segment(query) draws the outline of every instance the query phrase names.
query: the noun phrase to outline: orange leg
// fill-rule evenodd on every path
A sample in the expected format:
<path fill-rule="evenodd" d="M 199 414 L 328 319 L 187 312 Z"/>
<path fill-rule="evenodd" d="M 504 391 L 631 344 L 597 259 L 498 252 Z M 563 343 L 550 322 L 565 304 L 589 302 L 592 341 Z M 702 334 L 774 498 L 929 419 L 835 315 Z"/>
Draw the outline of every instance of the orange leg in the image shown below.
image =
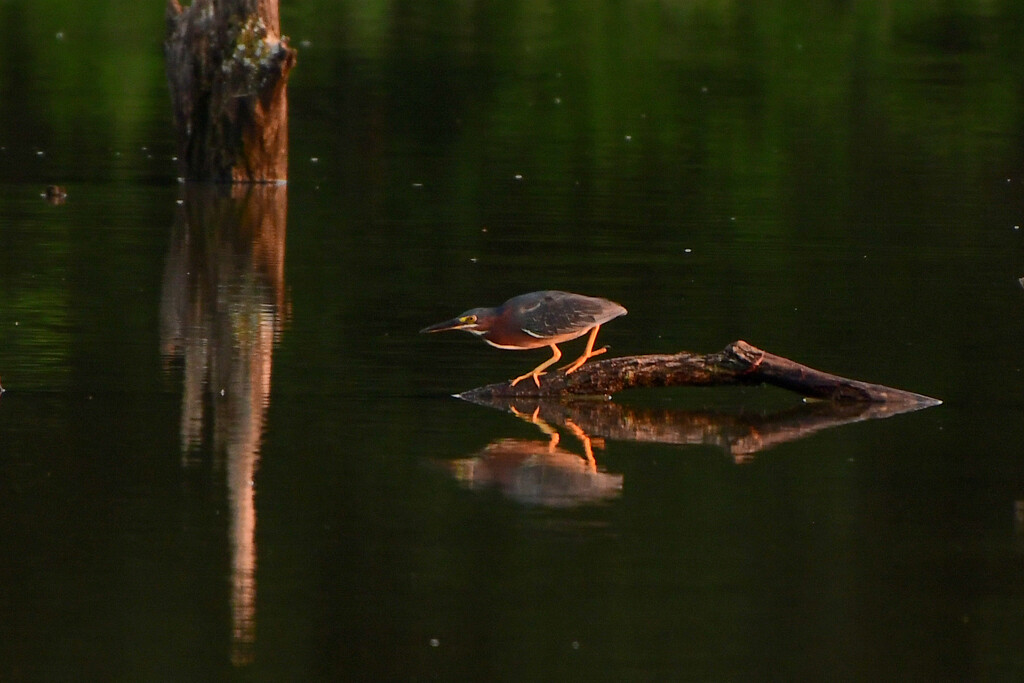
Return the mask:
<path fill-rule="evenodd" d="M 572 363 L 565 367 L 565 373 L 570 374 L 578 369 L 590 358 L 601 354 L 607 351 L 606 347 L 595 351 L 593 348 L 600 326 L 598 325 L 592 329 L 585 349 L 582 355 Z"/>
<path fill-rule="evenodd" d="M 580 440 L 583 445 L 589 472 L 597 472 L 596 460 L 594 457 L 591 439 L 580 427 L 567 418 L 564 425 Z M 598 446 L 603 448 L 603 443 L 599 443 Z"/>
<path fill-rule="evenodd" d="M 548 360 L 538 366 L 530 372 L 511 380 L 511 386 L 515 386 L 520 381 L 528 377 L 532 377 L 537 387 L 540 388 L 539 376 L 543 374 L 545 369 L 560 359 L 562 355 L 561 352 L 554 343 L 549 345 L 553 352 L 553 356 Z"/>
<path fill-rule="evenodd" d="M 560 435 L 556 429 L 551 426 L 539 417 L 540 411 L 540 406 L 537 406 L 532 414 L 523 413 L 517 410 L 515 406 L 511 405 L 508 407 L 515 416 L 530 422 L 538 427 L 541 431 L 549 436 L 549 442 L 548 447 L 549 451 L 554 452 L 560 440 Z"/>

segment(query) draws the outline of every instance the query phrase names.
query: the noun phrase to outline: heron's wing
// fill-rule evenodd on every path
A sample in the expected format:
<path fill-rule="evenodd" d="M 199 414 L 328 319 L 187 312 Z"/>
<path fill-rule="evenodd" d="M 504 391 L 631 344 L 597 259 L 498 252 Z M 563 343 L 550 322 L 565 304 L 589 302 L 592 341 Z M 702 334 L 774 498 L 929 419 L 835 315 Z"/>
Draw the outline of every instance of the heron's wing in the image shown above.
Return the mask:
<path fill-rule="evenodd" d="M 548 338 L 577 332 L 582 333 L 591 328 L 626 313 L 626 309 L 615 303 L 604 299 L 557 291 L 544 292 L 544 297 L 535 298 L 518 306 L 523 319 L 530 321 L 521 327 L 526 333 L 539 338 Z"/>

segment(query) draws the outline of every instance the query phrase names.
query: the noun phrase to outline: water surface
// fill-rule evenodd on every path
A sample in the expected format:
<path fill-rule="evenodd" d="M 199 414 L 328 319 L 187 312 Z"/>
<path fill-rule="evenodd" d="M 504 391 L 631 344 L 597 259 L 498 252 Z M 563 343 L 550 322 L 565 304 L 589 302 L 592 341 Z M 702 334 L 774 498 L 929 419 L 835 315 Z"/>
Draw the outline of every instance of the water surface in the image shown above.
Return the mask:
<path fill-rule="evenodd" d="M 1024 664 L 1018 645 L 1024 632 L 1024 468 L 1021 457 L 1022 184 L 1019 11 L 1009 6 L 936 10 L 931 5 L 747 8 L 718 4 L 392 6 L 320 3 L 283 7 L 285 30 L 300 50 L 291 92 L 291 177 L 287 187 L 233 196 L 176 183 L 169 106 L 162 75 L 160 12 L 111 2 L 98 12 L 34 12 L 21 1 L 0 5 L 0 34 L 10 51 L 0 66 L 0 377 L 0 679 L 94 679 L 617 680 L 1012 679 Z M 613 354 L 716 351 L 737 338 L 824 370 L 943 398 L 942 407 L 880 420 L 851 421 L 775 442 L 779 424 L 814 411 L 783 391 L 762 388 L 653 391 L 616 396 L 618 431 L 549 410 L 534 420 L 452 399 L 449 394 L 526 372 L 545 352 L 501 353 L 464 335 L 417 335 L 424 325 L 528 291 L 549 287 L 606 296 L 630 309 L 600 333 Z M 642 438 L 681 424 L 706 426 L 706 440 Z M 67 187 L 67 202 L 53 206 L 39 195 L 51 183 Z"/>

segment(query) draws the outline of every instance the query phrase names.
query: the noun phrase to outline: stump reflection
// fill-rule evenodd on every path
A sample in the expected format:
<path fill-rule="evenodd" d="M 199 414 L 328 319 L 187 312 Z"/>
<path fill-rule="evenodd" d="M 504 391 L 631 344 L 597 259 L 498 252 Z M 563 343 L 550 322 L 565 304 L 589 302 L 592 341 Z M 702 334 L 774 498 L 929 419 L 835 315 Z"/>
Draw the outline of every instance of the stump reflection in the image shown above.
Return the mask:
<path fill-rule="evenodd" d="M 288 316 L 284 282 L 286 191 L 285 186 L 187 186 L 173 226 L 172 241 L 165 269 L 160 311 L 162 351 L 167 367 L 180 365 L 183 378 L 180 436 L 183 466 L 198 465 L 201 451 L 213 453 L 215 472 L 223 473 L 230 512 L 232 659 L 237 666 L 251 661 L 255 639 L 256 571 L 256 535 L 255 478 L 271 387 L 272 352 Z"/>

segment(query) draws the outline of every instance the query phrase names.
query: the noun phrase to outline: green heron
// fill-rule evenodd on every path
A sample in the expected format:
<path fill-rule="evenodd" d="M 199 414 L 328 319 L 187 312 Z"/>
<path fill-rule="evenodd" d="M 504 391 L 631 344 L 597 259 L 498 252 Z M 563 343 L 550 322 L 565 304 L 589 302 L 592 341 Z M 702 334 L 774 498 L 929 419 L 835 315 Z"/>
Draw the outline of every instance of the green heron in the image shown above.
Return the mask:
<path fill-rule="evenodd" d="M 560 359 L 562 354 L 557 345 L 578 338 L 590 331 L 585 351 L 577 360 L 565 367 L 566 374 L 574 372 L 590 358 L 605 352 L 608 348 L 594 349 L 594 343 L 601 325 L 628 312 L 624 307 L 606 299 L 559 291 L 539 291 L 513 297 L 496 308 L 471 308 L 455 318 L 424 328 L 420 333 L 430 333 L 451 330 L 463 330 L 481 338 L 490 345 L 502 349 L 517 350 L 550 347 L 554 355 L 530 372 L 511 380 L 512 386 L 530 376 L 538 387 L 544 370 Z"/>

